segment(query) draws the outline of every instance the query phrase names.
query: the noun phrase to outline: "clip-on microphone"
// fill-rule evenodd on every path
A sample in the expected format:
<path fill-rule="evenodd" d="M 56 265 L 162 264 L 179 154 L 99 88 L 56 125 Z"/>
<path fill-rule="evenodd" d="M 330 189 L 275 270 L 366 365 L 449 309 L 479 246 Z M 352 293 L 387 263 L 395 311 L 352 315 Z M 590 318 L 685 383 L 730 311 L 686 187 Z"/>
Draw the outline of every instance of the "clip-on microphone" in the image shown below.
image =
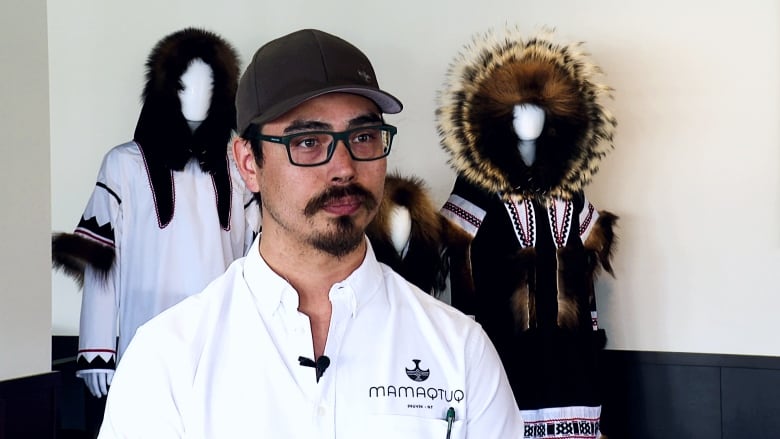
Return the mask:
<path fill-rule="evenodd" d="M 315 361 L 309 358 L 301 356 L 298 357 L 299 364 L 302 366 L 315 368 L 317 383 L 330 364 L 330 360 L 326 355 L 322 355 Z"/>

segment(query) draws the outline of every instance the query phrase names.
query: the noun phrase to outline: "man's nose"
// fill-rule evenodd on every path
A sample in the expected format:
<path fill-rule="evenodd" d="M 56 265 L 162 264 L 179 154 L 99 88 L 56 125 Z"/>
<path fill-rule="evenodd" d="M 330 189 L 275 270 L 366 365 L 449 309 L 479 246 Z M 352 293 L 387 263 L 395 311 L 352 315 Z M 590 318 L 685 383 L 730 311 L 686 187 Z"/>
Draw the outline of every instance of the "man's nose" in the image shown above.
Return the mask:
<path fill-rule="evenodd" d="M 333 154 L 330 162 L 332 167 L 336 168 L 336 176 L 333 178 L 344 179 L 348 181 L 353 180 L 355 173 L 355 163 L 349 150 L 346 142 L 342 139 L 337 139 L 335 144 Z"/>

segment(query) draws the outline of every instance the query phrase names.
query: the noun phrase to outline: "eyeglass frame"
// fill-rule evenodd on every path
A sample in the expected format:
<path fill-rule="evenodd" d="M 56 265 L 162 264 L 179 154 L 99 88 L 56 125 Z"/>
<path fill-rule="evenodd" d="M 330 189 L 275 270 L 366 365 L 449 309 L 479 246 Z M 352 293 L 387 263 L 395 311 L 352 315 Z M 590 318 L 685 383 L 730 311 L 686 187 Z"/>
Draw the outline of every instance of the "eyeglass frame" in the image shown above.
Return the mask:
<path fill-rule="evenodd" d="M 305 167 L 314 167 L 323 165 L 329 162 L 332 158 L 339 141 L 343 142 L 351 157 L 355 161 L 374 161 L 388 156 L 391 150 L 393 140 L 397 132 L 397 127 L 384 123 L 380 125 L 373 125 L 357 127 L 338 132 L 323 130 L 319 130 L 303 131 L 281 136 L 272 136 L 259 133 L 254 136 L 258 140 L 284 145 L 286 150 L 289 162 L 294 166 Z M 290 148 L 290 142 L 293 138 L 313 134 L 329 134 L 333 139 L 332 143 L 327 147 L 327 154 L 324 160 L 320 162 L 312 164 L 303 164 L 297 163 L 293 160 Z M 378 129 L 388 132 L 390 136 L 386 150 L 383 154 L 377 157 L 369 158 L 359 158 L 355 156 L 351 148 L 349 140 L 349 135 L 356 131 L 364 130 L 367 129 Z"/>

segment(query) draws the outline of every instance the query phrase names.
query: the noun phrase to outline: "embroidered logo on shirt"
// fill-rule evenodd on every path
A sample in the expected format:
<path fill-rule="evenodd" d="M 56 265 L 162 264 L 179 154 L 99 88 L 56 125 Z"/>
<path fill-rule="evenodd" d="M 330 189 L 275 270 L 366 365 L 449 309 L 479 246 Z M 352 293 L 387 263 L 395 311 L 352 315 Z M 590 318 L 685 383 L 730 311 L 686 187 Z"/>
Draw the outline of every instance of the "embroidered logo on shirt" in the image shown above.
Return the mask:
<path fill-rule="evenodd" d="M 434 410 L 445 402 L 448 404 L 454 401 L 459 403 L 465 399 L 465 392 L 461 389 L 452 389 L 447 385 L 439 382 L 445 374 L 438 374 L 424 386 L 419 384 L 411 384 L 406 381 L 404 385 L 397 382 L 380 385 L 370 385 L 368 389 L 368 396 L 370 400 L 393 401 L 402 404 L 407 409 L 421 409 Z M 414 364 L 413 368 L 404 368 L 407 377 L 417 383 L 421 383 L 431 378 L 430 368 L 424 370 L 420 367 L 421 359 L 411 359 Z"/>
<path fill-rule="evenodd" d="M 422 370 L 419 366 L 421 360 L 417 359 L 412 360 L 415 364 L 415 369 L 410 369 L 406 368 L 406 375 L 412 380 L 417 382 L 421 382 L 427 380 L 430 374 L 430 369 Z"/>

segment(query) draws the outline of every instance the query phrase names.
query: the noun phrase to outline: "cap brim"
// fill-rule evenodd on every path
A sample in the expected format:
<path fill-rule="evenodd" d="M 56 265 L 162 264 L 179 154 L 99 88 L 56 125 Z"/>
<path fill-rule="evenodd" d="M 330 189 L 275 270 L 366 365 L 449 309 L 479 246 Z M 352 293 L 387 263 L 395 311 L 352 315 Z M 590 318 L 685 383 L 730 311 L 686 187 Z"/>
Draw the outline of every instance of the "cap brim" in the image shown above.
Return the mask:
<path fill-rule="evenodd" d="M 337 86 L 325 88 L 295 96 L 282 101 L 270 107 L 266 112 L 251 120 L 251 123 L 259 125 L 269 122 L 279 117 L 305 102 L 309 100 L 326 94 L 339 92 L 359 95 L 367 98 L 373 101 L 379 108 L 382 113 L 391 114 L 399 113 L 403 107 L 402 103 L 395 97 L 381 90 L 374 88 L 349 85 L 351 86 Z"/>

